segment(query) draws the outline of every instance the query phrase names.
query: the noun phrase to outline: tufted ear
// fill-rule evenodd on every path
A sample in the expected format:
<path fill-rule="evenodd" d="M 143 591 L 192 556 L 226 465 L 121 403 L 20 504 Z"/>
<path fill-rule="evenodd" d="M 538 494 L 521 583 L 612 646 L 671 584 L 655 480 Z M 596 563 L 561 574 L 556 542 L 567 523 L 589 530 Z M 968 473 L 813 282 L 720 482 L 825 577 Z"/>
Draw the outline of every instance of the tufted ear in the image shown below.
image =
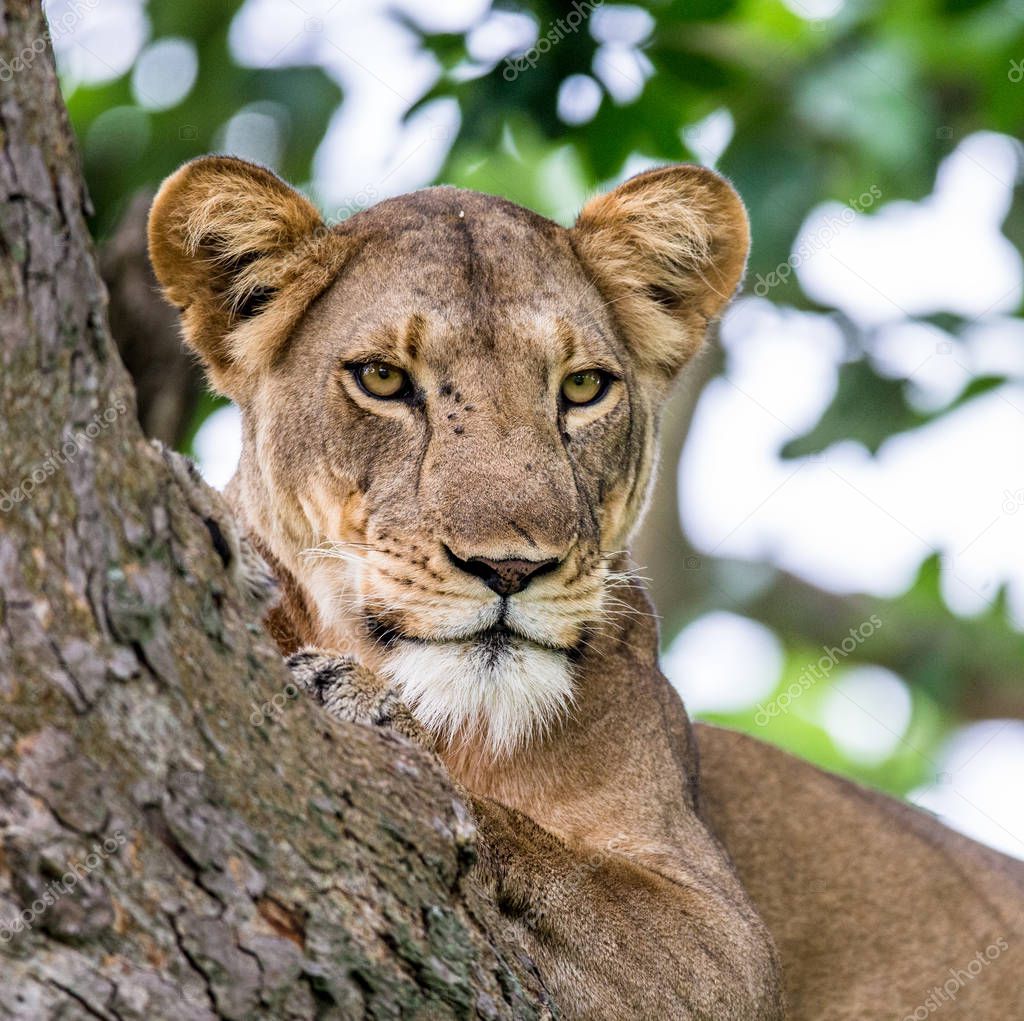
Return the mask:
<path fill-rule="evenodd" d="M 709 324 L 723 312 L 743 276 L 749 245 L 749 225 L 743 203 L 731 185 L 715 172 L 696 165 L 674 165 L 641 173 L 610 192 L 586 203 L 571 233 L 577 253 L 594 276 L 641 362 L 648 368 L 671 378 L 701 346 Z"/>
<path fill-rule="evenodd" d="M 201 356 L 213 386 L 230 396 L 243 397 L 257 373 L 270 366 L 309 303 L 329 284 L 343 265 L 347 242 L 327 229 L 313 204 L 266 169 L 236 158 L 215 156 L 199 158 L 186 164 L 164 182 L 154 200 L 149 217 L 149 253 L 156 275 L 168 299 L 180 309 L 185 340 Z"/>

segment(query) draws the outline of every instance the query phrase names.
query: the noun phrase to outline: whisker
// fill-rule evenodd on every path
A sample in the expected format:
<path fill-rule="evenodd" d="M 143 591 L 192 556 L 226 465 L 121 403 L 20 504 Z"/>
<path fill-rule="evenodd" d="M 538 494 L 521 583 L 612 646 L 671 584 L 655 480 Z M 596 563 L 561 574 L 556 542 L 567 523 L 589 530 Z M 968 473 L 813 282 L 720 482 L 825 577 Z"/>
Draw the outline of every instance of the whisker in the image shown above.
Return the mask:
<path fill-rule="evenodd" d="M 651 582 L 650 577 L 640 574 L 638 570 L 627 572 L 611 572 L 604 577 L 605 584 L 609 587 L 618 587 L 629 586 L 631 581 L 638 581 Z"/>
<path fill-rule="evenodd" d="M 300 551 L 300 556 L 311 558 L 338 559 L 344 560 L 350 562 L 356 562 L 360 563 L 364 562 L 364 558 L 356 554 L 332 547 L 328 548 L 323 545 L 309 548 Z"/>
<path fill-rule="evenodd" d="M 628 614 L 638 617 L 644 617 L 656 620 L 662 620 L 661 616 L 657 613 L 640 608 L 626 602 L 615 597 L 608 597 L 608 601 L 611 605 L 610 613 L 613 611 L 623 615 Z"/>
<path fill-rule="evenodd" d="M 351 541 L 331 539 L 326 539 L 319 545 L 334 547 L 345 547 L 361 549 L 376 552 L 383 552 L 380 548 L 368 543 L 363 543 Z"/>

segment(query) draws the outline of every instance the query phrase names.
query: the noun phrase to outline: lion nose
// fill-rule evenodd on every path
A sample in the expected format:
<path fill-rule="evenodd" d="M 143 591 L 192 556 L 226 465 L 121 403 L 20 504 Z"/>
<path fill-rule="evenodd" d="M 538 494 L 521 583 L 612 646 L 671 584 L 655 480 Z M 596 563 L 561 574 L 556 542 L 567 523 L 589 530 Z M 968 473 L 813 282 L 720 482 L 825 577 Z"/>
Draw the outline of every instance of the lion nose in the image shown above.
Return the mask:
<path fill-rule="evenodd" d="M 504 598 L 524 590 L 532 579 L 553 570 L 560 562 L 555 558 L 538 561 L 533 561 L 522 559 L 503 559 L 499 560 L 482 557 L 474 557 L 464 561 L 446 548 L 449 558 L 459 568 L 467 573 L 479 578 L 493 591 Z"/>

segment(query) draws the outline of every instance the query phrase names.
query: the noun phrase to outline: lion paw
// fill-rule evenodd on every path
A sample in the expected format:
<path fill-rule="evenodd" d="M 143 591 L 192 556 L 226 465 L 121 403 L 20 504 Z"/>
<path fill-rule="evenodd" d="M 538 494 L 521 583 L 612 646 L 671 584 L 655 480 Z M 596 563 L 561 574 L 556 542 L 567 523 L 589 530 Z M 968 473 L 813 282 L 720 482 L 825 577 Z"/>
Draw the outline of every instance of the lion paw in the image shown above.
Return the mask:
<path fill-rule="evenodd" d="M 331 715 L 340 720 L 390 728 L 430 748 L 431 744 L 427 734 L 402 701 L 374 674 L 355 659 L 313 648 L 306 648 L 288 657 L 287 662 L 296 685 L 312 697 Z"/>

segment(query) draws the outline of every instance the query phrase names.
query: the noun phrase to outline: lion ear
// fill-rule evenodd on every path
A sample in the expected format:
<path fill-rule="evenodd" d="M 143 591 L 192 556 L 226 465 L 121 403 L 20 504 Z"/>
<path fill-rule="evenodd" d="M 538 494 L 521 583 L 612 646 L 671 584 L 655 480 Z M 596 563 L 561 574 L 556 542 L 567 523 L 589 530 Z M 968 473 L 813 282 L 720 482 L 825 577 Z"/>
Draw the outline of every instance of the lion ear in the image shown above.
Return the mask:
<path fill-rule="evenodd" d="M 345 242 L 326 228 L 316 209 L 307 199 L 264 168 L 234 157 L 203 157 L 186 164 L 164 182 L 154 200 L 149 216 L 149 253 L 157 277 L 169 301 L 180 308 L 185 341 L 201 356 L 213 386 L 230 396 L 240 398 L 260 371 L 270 366 L 305 309 L 336 275 L 345 257 Z"/>
<path fill-rule="evenodd" d="M 715 172 L 695 165 L 678 165 L 651 170 L 630 179 L 611 192 L 593 199 L 585 205 L 571 233 L 576 251 L 595 278 L 635 353 L 648 369 L 672 377 L 702 345 L 708 325 L 722 313 L 743 277 L 749 246 L 749 224 L 743 203 L 731 185 Z"/>

